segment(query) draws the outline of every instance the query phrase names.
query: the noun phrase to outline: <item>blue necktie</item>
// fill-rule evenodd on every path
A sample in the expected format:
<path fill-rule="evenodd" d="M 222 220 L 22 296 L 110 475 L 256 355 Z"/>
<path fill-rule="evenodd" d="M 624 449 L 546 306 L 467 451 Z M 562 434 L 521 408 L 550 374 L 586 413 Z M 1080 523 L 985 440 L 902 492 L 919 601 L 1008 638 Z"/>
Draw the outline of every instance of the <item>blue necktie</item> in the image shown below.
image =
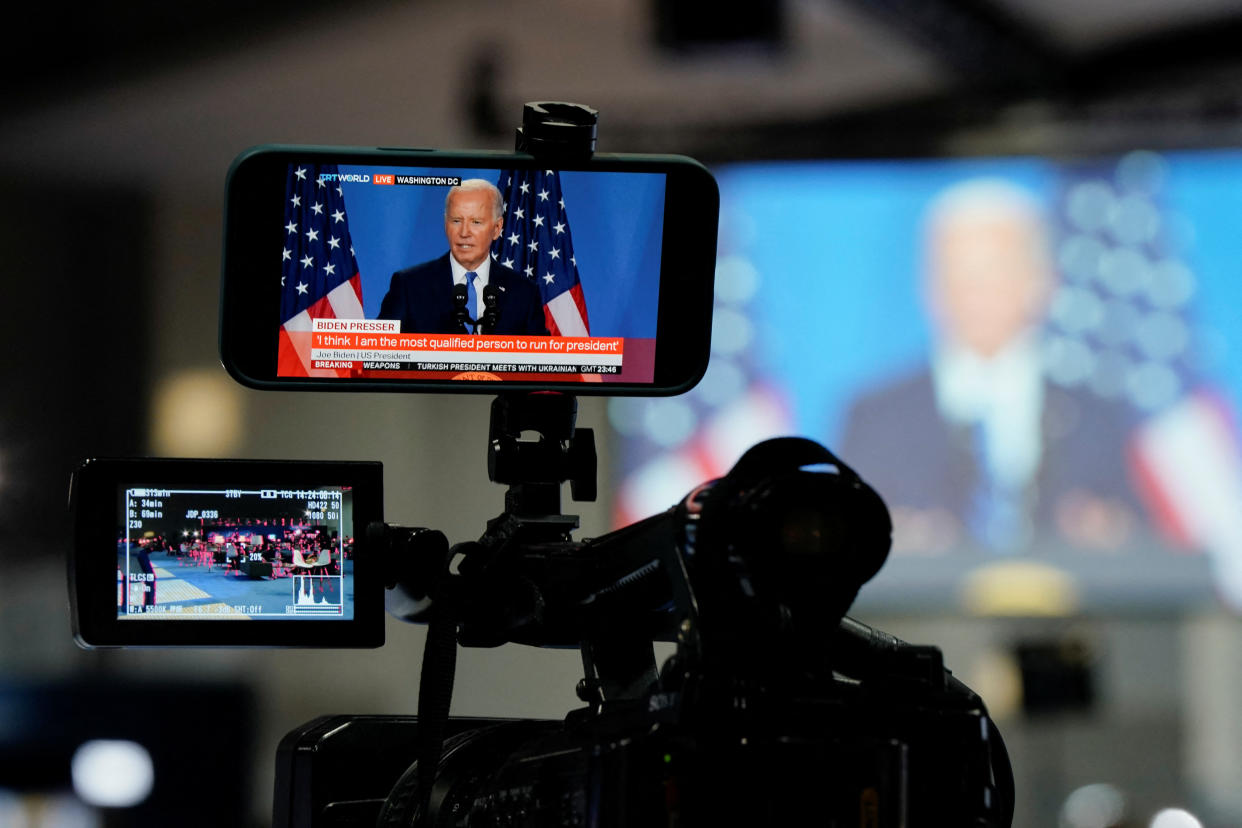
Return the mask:
<path fill-rule="evenodd" d="M 968 527 L 975 538 L 994 554 L 1007 555 L 1018 553 L 1025 538 L 1022 493 L 998 479 L 989 458 L 985 426 L 980 422 L 972 426 L 971 435 L 978 476 L 970 500 L 967 519 Z"/>
<path fill-rule="evenodd" d="M 468 293 L 467 306 L 470 317 L 477 319 L 478 307 L 478 299 L 476 286 L 477 272 L 470 271 L 465 274 Z M 476 323 L 473 329 L 473 333 L 478 333 L 478 324 Z"/>

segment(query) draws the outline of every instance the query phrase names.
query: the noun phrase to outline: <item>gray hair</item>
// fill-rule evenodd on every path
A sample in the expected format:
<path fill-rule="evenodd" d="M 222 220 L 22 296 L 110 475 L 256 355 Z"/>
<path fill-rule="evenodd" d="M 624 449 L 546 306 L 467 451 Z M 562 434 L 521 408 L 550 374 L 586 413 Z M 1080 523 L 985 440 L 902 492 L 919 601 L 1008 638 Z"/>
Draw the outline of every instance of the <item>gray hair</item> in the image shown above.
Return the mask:
<path fill-rule="evenodd" d="M 1025 230 L 1023 240 L 1029 254 L 1039 260 L 1049 269 L 1053 269 L 1046 210 L 1033 192 L 1006 179 L 985 177 L 967 180 L 951 185 L 934 198 L 924 214 L 924 227 L 925 241 L 950 226 L 997 221 L 1018 222 Z"/>
<path fill-rule="evenodd" d="M 475 178 L 463 180 L 459 185 L 451 187 L 446 195 L 445 206 L 445 213 L 447 217 L 449 201 L 454 193 L 459 192 L 489 191 L 493 197 L 493 219 L 499 219 L 503 217 L 503 198 L 498 188 L 491 182 L 484 179 Z"/>
<path fill-rule="evenodd" d="M 1042 225 L 1046 220 L 1044 209 L 1035 195 L 1028 190 L 1005 179 L 988 177 L 965 180 L 949 186 L 933 199 L 926 213 L 926 223 L 934 227 L 944 223 L 966 221 L 977 221 L 1001 218 L 1024 221 L 1035 226 Z"/>

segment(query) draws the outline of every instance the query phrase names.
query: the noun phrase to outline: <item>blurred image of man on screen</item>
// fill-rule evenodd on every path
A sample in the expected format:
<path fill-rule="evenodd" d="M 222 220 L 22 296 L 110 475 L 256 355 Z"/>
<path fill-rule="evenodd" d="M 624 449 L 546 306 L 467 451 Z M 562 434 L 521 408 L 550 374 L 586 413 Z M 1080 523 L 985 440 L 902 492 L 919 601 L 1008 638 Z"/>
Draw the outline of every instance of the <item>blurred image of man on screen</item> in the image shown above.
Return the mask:
<path fill-rule="evenodd" d="M 444 224 L 449 251 L 438 258 L 395 273 L 381 305 L 379 318 L 400 320 L 402 333 L 476 333 L 473 326 L 461 324 L 456 313 L 454 291 L 458 284 L 467 288 L 466 312 L 473 319 L 480 320 L 484 317 L 486 296 L 494 293 L 499 313 L 493 328 L 481 332 L 506 335 L 547 335 L 542 302 L 537 288 L 532 282 L 491 258 L 490 245 L 503 231 L 503 199 L 495 185 L 482 179 L 469 179 L 450 189 L 445 201 Z"/>
<path fill-rule="evenodd" d="M 899 543 L 922 552 L 976 546 L 997 555 L 1028 552 L 1038 538 L 1054 537 L 1059 543 L 1080 548 L 1117 549 L 1136 526 L 1140 512 L 1125 463 L 1125 444 L 1130 426 L 1124 409 L 1086 391 L 1056 386 L 1044 379 L 1039 332 L 1056 279 L 1047 227 L 1037 200 L 1004 180 L 968 180 L 943 192 L 930 207 L 924 228 L 925 302 L 935 339 L 928 365 L 856 400 L 848 414 L 841 453 L 881 492 L 892 508 Z"/>

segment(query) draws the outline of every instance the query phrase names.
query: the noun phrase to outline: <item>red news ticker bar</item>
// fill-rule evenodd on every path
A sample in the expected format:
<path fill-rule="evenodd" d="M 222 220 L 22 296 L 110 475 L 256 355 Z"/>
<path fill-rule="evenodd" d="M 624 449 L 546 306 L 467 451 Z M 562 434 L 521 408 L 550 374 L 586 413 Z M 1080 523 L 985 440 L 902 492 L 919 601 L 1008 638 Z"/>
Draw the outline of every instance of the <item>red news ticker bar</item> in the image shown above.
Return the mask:
<path fill-rule="evenodd" d="M 332 332 L 321 331 L 312 333 L 312 347 L 317 349 L 326 348 L 408 351 L 472 351 L 478 353 L 508 353 L 609 354 L 622 355 L 624 351 L 624 339 L 619 337 L 500 336 L 494 335 Z"/>

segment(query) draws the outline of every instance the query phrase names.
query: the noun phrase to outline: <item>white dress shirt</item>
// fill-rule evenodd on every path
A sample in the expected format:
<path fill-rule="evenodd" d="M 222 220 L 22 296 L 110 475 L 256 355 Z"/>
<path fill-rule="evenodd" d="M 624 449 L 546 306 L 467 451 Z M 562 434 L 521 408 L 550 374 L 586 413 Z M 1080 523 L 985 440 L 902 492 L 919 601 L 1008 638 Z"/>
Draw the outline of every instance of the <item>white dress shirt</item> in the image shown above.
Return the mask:
<path fill-rule="evenodd" d="M 484 260 L 474 271 L 478 275 L 475 281 L 476 295 L 476 307 L 469 310 L 472 317 L 477 320 L 481 318 L 484 308 L 483 293 L 489 279 L 491 258 L 489 253 Z M 466 273 L 471 272 L 457 261 L 450 252 L 450 264 L 455 285 L 467 285 Z"/>
<path fill-rule="evenodd" d="M 1042 368 L 1037 340 L 1032 334 L 1018 339 L 990 358 L 984 358 L 965 348 L 948 344 L 937 351 L 932 360 L 932 375 L 938 408 L 948 421 L 961 425 L 982 427 L 984 457 L 980 459 L 993 479 L 1012 490 L 1020 489 L 1031 480 L 1038 468 L 1043 447 L 1041 424 L 1044 392 Z"/>

